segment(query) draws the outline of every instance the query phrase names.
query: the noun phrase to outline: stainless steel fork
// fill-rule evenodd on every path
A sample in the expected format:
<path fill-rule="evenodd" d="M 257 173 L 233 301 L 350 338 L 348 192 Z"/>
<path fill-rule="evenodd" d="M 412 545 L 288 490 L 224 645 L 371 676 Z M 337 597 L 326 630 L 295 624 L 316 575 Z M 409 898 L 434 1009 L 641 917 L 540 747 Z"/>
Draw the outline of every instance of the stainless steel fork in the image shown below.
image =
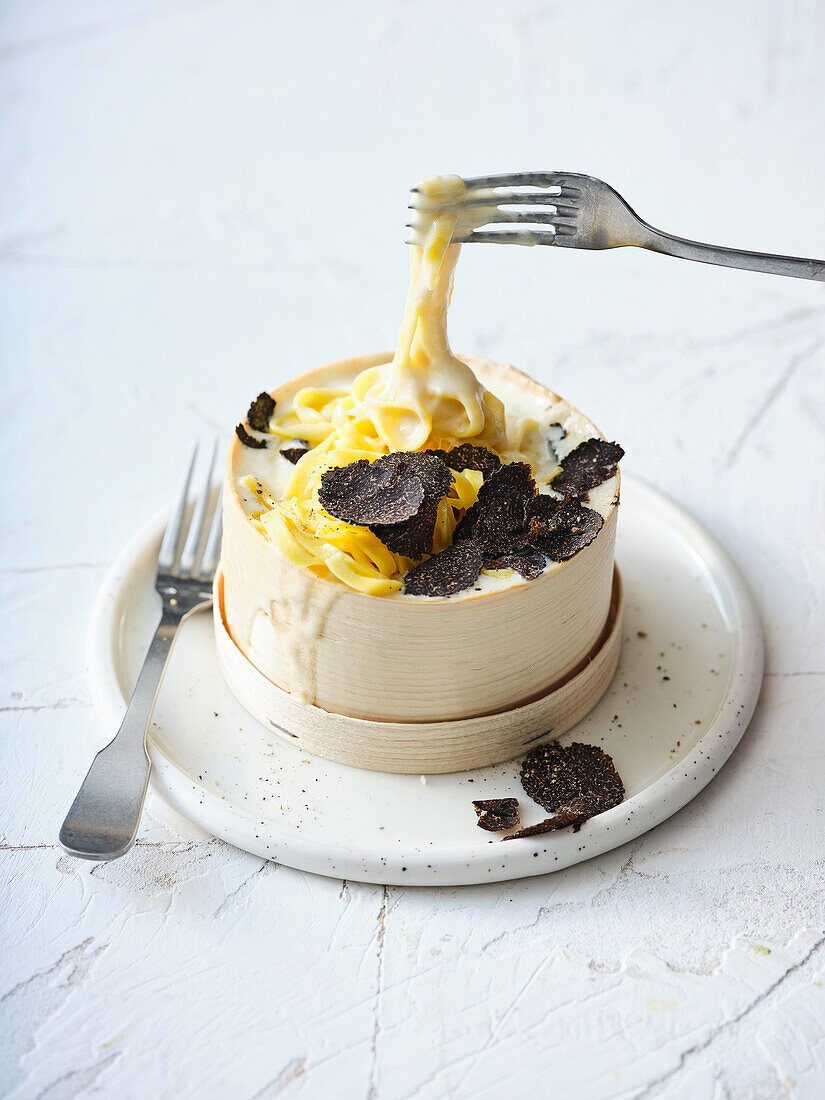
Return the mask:
<path fill-rule="evenodd" d="M 453 239 L 460 243 L 484 243 L 540 245 L 599 250 L 632 245 L 693 261 L 825 282 L 825 261 L 759 253 L 709 245 L 681 238 L 656 229 L 640 218 L 610 185 L 594 177 L 577 173 L 539 172 L 467 178 L 467 191 L 459 201 L 439 204 L 414 187 L 410 208 L 418 214 L 430 215 L 437 210 L 459 214 Z M 408 227 L 414 231 L 407 243 L 421 244 L 416 216 Z M 514 225 L 523 227 L 515 230 L 499 228 Z"/>
<path fill-rule="evenodd" d="M 146 746 L 146 734 L 159 689 L 178 630 L 188 616 L 212 605 L 212 581 L 219 553 L 221 532 L 221 510 L 218 498 L 202 554 L 198 553 L 207 528 L 213 495 L 212 478 L 217 449 L 215 444 L 202 492 L 196 501 L 188 529 L 185 525 L 190 487 L 198 449 L 194 449 L 175 511 L 166 529 L 159 552 L 155 587 L 162 600 L 162 616 L 138 677 L 120 729 L 111 742 L 97 753 L 59 832 L 60 843 L 70 855 L 104 862 L 124 855 L 134 843 L 145 798 L 151 765 Z"/>

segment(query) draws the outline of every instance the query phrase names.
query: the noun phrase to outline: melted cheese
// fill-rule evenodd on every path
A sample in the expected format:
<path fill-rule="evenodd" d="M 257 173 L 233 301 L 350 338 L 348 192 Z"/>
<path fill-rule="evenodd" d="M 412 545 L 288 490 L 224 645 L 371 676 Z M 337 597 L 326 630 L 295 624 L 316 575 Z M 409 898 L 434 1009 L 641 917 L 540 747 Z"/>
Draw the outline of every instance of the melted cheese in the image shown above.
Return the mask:
<path fill-rule="evenodd" d="M 431 435 L 459 440 L 472 439 L 504 444 L 504 421 L 502 404 L 486 391 L 470 369 L 452 354 L 447 340 L 446 319 L 460 246 L 450 243 L 457 219 L 456 214 L 419 215 L 421 247 L 414 243 L 410 249 L 411 281 L 397 348 L 391 363 L 360 374 L 353 387 L 353 397 L 384 443 L 393 451 L 423 449 Z M 467 188 L 459 176 L 429 178 L 419 185 L 419 189 L 432 203 L 457 201 Z"/>
<path fill-rule="evenodd" d="M 508 441 L 504 408 L 500 400 L 485 389 L 468 366 L 453 355 L 447 340 L 446 318 L 460 246 L 451 243 L 458 215 L 438 212 L 438 203 L 458 201 L 467 188 L 459 176 L 429 178 L 420 184 L 425 209 L 419 213 L 414 244 L 410 248 L 411 279 L 405 312 L 395 353 L 390 362 L 360 372 L 349 390 L 303 389 L 296 394 L 291 410 L 271 420 L 270 432 L 284 440 L 305 439 L 311 448 L 299 459 L 281 500 L 273 497 L 259 480 L 249 474 L 243 482 L 262 507 L 253 514 L 259 527 L 291 562 L 369 594 L 387 596 L 400 591 L 411 561 L 390 552 L 370 530 L 334 519 L 321 507 L 317 494 L 324 471 L 394 451 L 453 447 L 466 439 L 486 445 L 508 459 L 527 457 L 536 426 L 530 419 L 520 421 Z M 467 471 L 453 474 L 452 490 L 439 504 L 433 552 L 450 545 L 456 524 L 477 498 L 482 475 Z"/>

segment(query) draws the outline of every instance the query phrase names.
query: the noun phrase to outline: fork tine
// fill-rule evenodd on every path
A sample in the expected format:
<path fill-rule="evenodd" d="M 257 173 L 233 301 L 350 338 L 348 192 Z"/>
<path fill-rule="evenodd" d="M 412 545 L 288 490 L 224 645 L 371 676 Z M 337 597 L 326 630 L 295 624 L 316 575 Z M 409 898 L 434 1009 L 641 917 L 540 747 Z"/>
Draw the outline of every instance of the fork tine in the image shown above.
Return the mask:
<path fill-rule="evenodd" d="M 198 444 L 196 443 L 192 452 L 189 464 L 173 515 L 167 525 L 160 548 L 158 559 L 158 569 L 167 572 L 171 571 L 177 557 L 183 518 L 185 513 L 191 479 L 198 452 Z"/>
<path fill-rule="evenodd" d="M 481 188 L 510 187 L 532 186 L 542 188 L 563 186 L 567 185 L 568 181 L 580 178 L 577 173 L 547 172 L 527 172 L 523 173 L 505 174 L 466 178 L 465 183 L 470 190 Z"/>
<path fill-rule="evenodd" d="M 576 206 L 565 205 L 557 203 L 555 205 L 556 214 L 559 216 L 575 218 L 580 212 L 580 208 Z M 555 196 L 558 198 L 562 196 Z"/>
<path fill-rule="evenodd" d="M 528 246 L 537 245 L 550 245 L 555 244 L 557 234 L 566 235 L 576 231 L 565 227 L 556 231 L 556 233 L 538 230 L 504 231 L 474 231 L 466 235 L 454 238 L 454 243 L 484 243 L 515 244 Z M 413 240 L 407 243 L 415 243 Z"/>
<path fill-rule="evenodd" d="M 197 500 L 184 547 L 181 556 L 179 572 L 181 576 L 189 576 L 193 573 L 198 546 L 205 526 L 206 515 L 210 501 L 212 476 L 216 458 L 218 445 L 216 440 L 213 447 L 205 481 L 202 492 Z"/>
<path fill-rule="evenodd" d="M 211 580 L 214 575 L 220 551 L 222 528 L 222 503 L 219 495 L 216 505 L 212 523 L 198 576 L 200 580 Z"/>
<path fill-rule="evenodd" d="M 497 205 L 555 205 L 557 200 L 574 200 L 582 194 L 578 188 L 562 187 L 556 192 L 528 192 L 503 190 L 499 191 L 491 191 L 483 190 L 479 192 L 470 191 L 468 197 L 456 204 L 464 206 Z"/>
<path fill-rule="evenodd" d="M 492 209 L 511 206 L 530 206 L 536 208 L 549 207 L 558 209 L 563 206 L 568 213 L 574 213 L 578 211 L 577 203 L 581 194 L 578 190 L 565 188 L 556 193 L 495 192 L 491 191 L 470 192 L 463 200 L 444 204 L 413 201 L 408 207 L 414 216 L 431 216 L 436 213 L 454 213 L 461 216 L 462 212 L 478 208 L 488 207 Z"/>
<path fill-rule="evenodd" d="M 492 191 L 485 190 L 474 192 L 469 192 L 467 196 L 457 201 L 441 203 L 426 200 L 422 201 L 414 199 L 408 208 L 416 212 L 431 214 L 435 211 L 454 212 L 464 209 L 485 206 L 493 207 L 510 205 L 555 206 L 561 201 L 574 201 L 581 193 L 578 189 L 564 188 L 557 193 L 541 192 Z"/>
<path fill-rule="evenodd" d="M 556 213 L 544 211 L 509 211 L 499 210 L 484 224 L 525 224 L 562 225 L 575 225 L 575 215 L 579 212 L 573 208 L 565 207 L 560 209 L 571 212 L 573 217 L 566 217 L 561 213 Z"/>

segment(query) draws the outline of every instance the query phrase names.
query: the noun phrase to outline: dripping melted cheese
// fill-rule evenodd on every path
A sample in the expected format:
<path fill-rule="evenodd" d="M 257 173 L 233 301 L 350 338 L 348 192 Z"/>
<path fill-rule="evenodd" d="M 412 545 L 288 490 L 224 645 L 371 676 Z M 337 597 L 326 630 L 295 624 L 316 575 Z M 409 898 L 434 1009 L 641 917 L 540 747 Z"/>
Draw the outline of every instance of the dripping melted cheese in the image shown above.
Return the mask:
<path fill-rule="evenodd" d="M 504 411 L 501 403 L 482 386 L 469 367 L 452 355 L 447 338 L 446 320 L 460 245 L 450 243 L 458 216 L 436 212 L 429 216 L 419 214 L 421 247 L 415 244 L 410 247 L 411 280 L 396 352 L 391 363 L 362 373 L 356 380 L 352 391 L 358 408 L 364 412 L 390 451 L 423 449 L 432 435 L 447 439 L 484 441 L 495 447 L 504 445 Z M 459 200 L 467 188 L 460 176 L 430 178 L 419 185 L 419 191 L 434 204 Z"/>
<path fill-rule="evenodd" d="M 415 244 L 410 247 L 411 277 L 406 307 L 395 354 L 390 362 L 360 372 L 348 390 L 304 388 L 297 393 L 289 410 L 272 418 L 269 431 L 283 440 L 304 439 L 311 448 L 299 459 L 281 497 L 273 495 L 262 480 L 250 474 L 241 479 L 258 504 L 252 515 L 261 530 L 289 560 L 323 577 L 372 595 L 387 596 L 399 592 L 412 562 L 392 552 L 367 528 L 351 525 L 330 516 L 319 504 L 318 492 L 322 475 L 326 470 L 395 451 L 451 448 L 468 439 L 489 447 L 506 459 L 529 458 L 528 438 L 533 424 L 521 421 L 517 439 L 508 436 L 503 403 L 483 386 L 470 368 L 451 353 L 447 337 L 446 318 L 460 245 L 451 243 L 457 219 L 455 214 L 439 212 L 437 203 L 457 201 L 466 188 L 459 176 L 430 177 L 419 185 L 425 199 L 433 203 L 433 212 L 419 215 Z M 454 473 L 451 491 L 439 504 L 433 552 L 450 545 L 456 524 L 477 498 L 482 475 L 469 471 Z"/>

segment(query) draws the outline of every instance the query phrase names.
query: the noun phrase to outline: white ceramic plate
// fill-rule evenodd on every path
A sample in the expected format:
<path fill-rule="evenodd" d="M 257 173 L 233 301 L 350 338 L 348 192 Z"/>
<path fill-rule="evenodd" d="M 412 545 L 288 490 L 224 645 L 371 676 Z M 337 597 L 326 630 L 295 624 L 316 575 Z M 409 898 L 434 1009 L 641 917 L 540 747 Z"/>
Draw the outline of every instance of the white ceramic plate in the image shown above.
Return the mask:
<path fill-rule="evenodd" d="M 763 651 L 761 627 L 750 596 L 730 559 L 700 525 L 656 490 L 627 475 L 623 479 L 617 555 L 625 586 L 624 644 L 616 677 L 597 708 L 563 738 L 599 745 L 611 754 L 628 791 L 625 803 L 589 821 L 577 834 L 569 830 L 507 843 L 477 827 L 472 799 L 519 796 L 523 824 L 533 824 L 548 816 L 520 790 L 517 762 L 476 771 L 421 778 L 362 771 L 310 758 L 257 723 L 235 702 L 218 669 L 210 614 L 197 615 L 182 628 L 150 727 L 153 787 L 172 808 L 210 832 L 247 851 L 323 875 L 387 884 L 469 884 L 541 874 L 579 862 L 632 840 L 678 811 L 710 781 L 740 740 L 755 707 L 762 679 Z M 160 611 L 152 576 L 165 518 L 159 517 L 139 534 L 110 570 L 93 610 L 88 645 L 93 694 L 106 731 L 116 729 Z"/>

